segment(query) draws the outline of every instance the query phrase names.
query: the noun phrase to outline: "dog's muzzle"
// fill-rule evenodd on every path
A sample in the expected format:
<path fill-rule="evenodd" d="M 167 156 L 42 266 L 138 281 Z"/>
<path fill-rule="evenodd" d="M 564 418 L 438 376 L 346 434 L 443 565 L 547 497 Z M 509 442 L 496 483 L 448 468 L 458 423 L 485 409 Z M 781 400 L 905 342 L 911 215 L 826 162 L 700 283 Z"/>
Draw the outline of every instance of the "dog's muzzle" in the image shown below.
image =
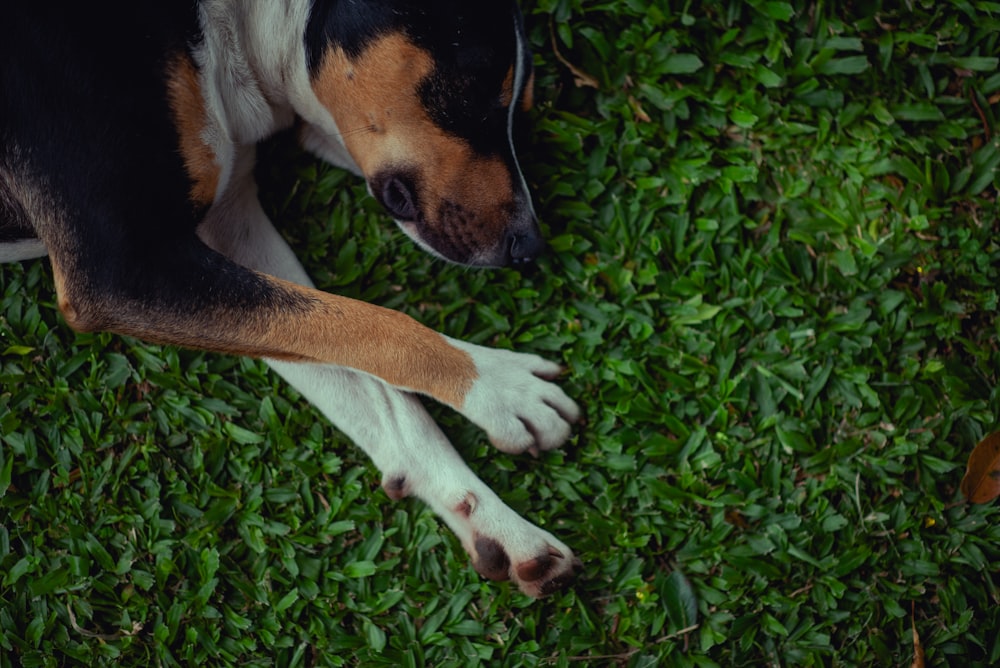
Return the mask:
<path fill-rule="evenodd" d="M 439 257 L 463 265 L 485 267 L 524 266 L 534 261 L 544 250 L 546 245 L 526 196 L 517 199 L 506 213 L 511 217 L 495 231 L 496 223 L 491 225 L 480 222 L 459 204 L 446 201 L 432 212 L 434 217 L 429 221 L 412 171 L 397 168 L 380 173 L 368 181 L 368 190 L 394 219 L 401 228 L 424 249 Z"/>

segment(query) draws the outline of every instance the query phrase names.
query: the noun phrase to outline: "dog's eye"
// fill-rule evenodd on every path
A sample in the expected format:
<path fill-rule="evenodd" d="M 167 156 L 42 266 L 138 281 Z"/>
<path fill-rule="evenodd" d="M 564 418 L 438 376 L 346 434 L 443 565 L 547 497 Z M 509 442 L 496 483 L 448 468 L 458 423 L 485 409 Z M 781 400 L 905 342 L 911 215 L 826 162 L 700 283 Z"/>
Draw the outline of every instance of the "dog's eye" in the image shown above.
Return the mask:
<path fill-rule="evenodd" d="M 381 202 L 395 220 L 411 222 L 417 219 L 417 210 L 415 197 L 411 188 L 401 179 L 397 177 L 390 177 L 384 181 L 381 188 L 380 197 Z"/>

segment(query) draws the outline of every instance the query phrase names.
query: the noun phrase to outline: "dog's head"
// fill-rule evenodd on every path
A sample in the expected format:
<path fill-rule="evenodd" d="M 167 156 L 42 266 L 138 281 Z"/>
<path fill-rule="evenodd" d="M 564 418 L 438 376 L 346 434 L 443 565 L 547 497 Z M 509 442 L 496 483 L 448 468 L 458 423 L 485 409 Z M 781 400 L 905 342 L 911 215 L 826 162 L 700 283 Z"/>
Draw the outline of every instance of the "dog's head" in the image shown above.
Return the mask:
<path fill-rule="evenodd" d="M 314 5 L 306 35 L 313 91 L 335 121 L 344 145 L 368 182 L 369 189 L 410 237 L 427 250 L 458 264 L 495 267 L 534 260 L 543 247 L 529 194 L 514 153 L 514 121 L 531 103 L 531 61 L 518 8 L 511 0 L 368 0 Z"/>

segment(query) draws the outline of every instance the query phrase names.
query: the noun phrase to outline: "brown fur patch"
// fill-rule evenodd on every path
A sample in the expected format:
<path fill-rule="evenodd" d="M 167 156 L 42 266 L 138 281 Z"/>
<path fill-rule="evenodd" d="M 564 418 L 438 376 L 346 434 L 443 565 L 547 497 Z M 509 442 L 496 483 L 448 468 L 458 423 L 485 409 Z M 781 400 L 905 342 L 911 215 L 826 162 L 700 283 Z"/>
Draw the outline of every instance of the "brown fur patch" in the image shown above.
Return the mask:
<path fill-rule="evenodd" d="M 458 505 L 455 509 L 458 514 L 465 518 L 469 518 L 478 506 L 478 500 L 476 496 L 470 492 L 466 496 Z"/>
<path fill-rule="evenodd" d="M 219 350 L 230 354 L 344 366 L 374 375 L 392 385 L 427 395 L 455 408 L 461 407 L 478 374 L 474 362 L 468 354 L 450 345 L 443 336 L 399 312 L 343 297 L 307 289 L 272 278 L 286 290 L 299 295 L 307 305 L 302 311 L 259 314 L 248 323 L 241 314 L 218 314 L 212 319 L 219 322 L 228 341 L 220 341 Z M 203 329 L 188 341 L 169 341 L 205 349 L 210 336 L 198 339 Z M 154 334 L 143 338 L 160 338 Z"/>
<path fill-rule="evenodd" d="M 338 365 L 352 368 L 375 376 L 397 387 L 424 394 L 459 410 L 478 375 L 475 364 L 469 354 L 449 344 L 443 336 L 399 312 L 339 296 L 329 294 L 263 275 L 284 297 L 275 305 L 263 305 L 252 311 L 209 306 L 197 312 L 155 310 L 136 302 L 116 302 L 104 295 L 81 294 L 72 282 L 72 273 L 52 259 L 60 307 L 69 325 L 79 331 L 105 330 L 136 337 L 152 343 L 169 344 L 241 356 Z"/>
<path fill-rule="evenodd" d="M 500 101 L 503 107 L 507 107 L 513 102 L 514 92 L 514 85 L 515 71 L 513 66 L 508 69 L 502 85 Z"/>
<path fill-rule="evenodd" d="M 467 353 L 449 344 L 443 336 L 401 313 L 356 300 L 302 288 L 294 284 L 278 281 L 287 290 L 301 293 L 310 305 L 306 312 L 292 317 L 283 317 L 279 314 L 269 320 L 259 339 L 245 343 L 261 345 L 291 358 L 346 366 L 372 374 L 395 386 L 425 394 L 459 409 L 478 375 L 474 361 Z"/>
<path fill-rule="evenodd" d="M 399 501 L 407 496 L 406 481 L 405 475 L 399 475 L 384 479 L 382 483 L 383 488 L 389 498 L 395 501 Z"/>
<path fill-rule="evenodd" d="M 530 111 L 534 104 L 534 93 L 535 77 L 534 72 L 532 72 L 525 86 L 521 99 L 521 107 L 524 112 Z"/>
<path fill-rule="evenodd" d="M 561 560 L 565 558 L 563 554 L 551 546 L 548 553 L 517 565 L 516 570 L 518 578 L 526 582 L 533 582 L 542 578 L 551 570 L 556 560 Z"/>
<path fill-rule="evenodd" d="M 419 84 L 433 69 L 432 56 L 397 32 L 377 39 L 359 56 L 353 60 L 340 48 L 328 50 L 313 80 L 313 87 L 319 101 L 330 111 L 342 134 L 346 147 L 364 175 L 370 178 L 387 168 L 416 168 L 419 191 L 417 195 L 426 225 L 433 235 L 455 237 L 454 218 L 459 217 L 466 225 L 461 231 L 463 245 L 475 250 L 491 249 L 503 237 L 514 198 L 514 184 L 508 167 L 501 158 L 485 158 L 476 154 L 467 143 L 446 133 L 435 124 L 422 105 L 418 90 Z M 446 226 L 442 220 L 449 212 L 455 214 L 456 205 L 460 210 Z M 508 93 L 513 96 L 513 71 Z"/>
<path fill-rule="evenodd" d="M 379 38 L 353 62 L 341 48 L 328 50 L 312 83 L 318 99 L 331 113 L 353 158 L 365 175 L 371 175 L 382 165 L 410 158 L 415 149 L 429 143 L 439 144 L 446 139 L 422 108 L 417 91 L 417 84 L 433 71 L 433 62 L 429 54 L 413 44 L 402 34 L 395 33 Z M 455 147 L 446 147 L 453 152 Z"/>
<path fill-rule="evenodd" d="M 64 318 L 69 326 L 76 331 L 84 332 L 90 330 L 82 320 L 80 312 L 77 307 L 75 300 L 70 297 L 70 290 L 65 278 L 59 262 L 54 257 L 50 260 L 53 272 L 54 283 L 57 295 L 57 305 Z"/>
<path fill-rule="evenodd" d="M 79 287 L 79 282 L 74 280 L 77 259 L 74 254 L 72 239 L 64 234 L 62 225 L 53 221 L 48 221 L 42 225 L 45 232 L 45 239 L 49 252 L 49 256 L 57 298 L 56 303 L 67 324 L 75 331 L 84 333 L 100 331 L 108 325 L 101 310 L 93 307 L 95 297 Z M 47 215 L 57 218 L 62 215 L 54 202 L 51 210 Z"/>
<path fill-rule="evenodd" d="M 168 72 L 168 98 L 179 137 L 180 150 L 191 184 L 190 197 L 195 204 L 210 205 L 214 199 L 219 184 L 220 170 L 213 149 L 204 141 L 203 134 L 206 124 L 206 110 L 197 71 L 188 55 L 184 54 L 173 59 Z"/>
<path fill-rule="evenodd" d="M 503 82 L 500 100 L 503 106 L 508 106 L 513 102 L 514 90 L 514 80 L 515 72 L 512 66 L 508 71 Z M 533 106 L 534 100 L 534 89 L 535 77 L 534 72 L 531 72 L 528 80 L 525 85 L 520 101 L 521 109 L 526 112 L 530 110 Z"/>

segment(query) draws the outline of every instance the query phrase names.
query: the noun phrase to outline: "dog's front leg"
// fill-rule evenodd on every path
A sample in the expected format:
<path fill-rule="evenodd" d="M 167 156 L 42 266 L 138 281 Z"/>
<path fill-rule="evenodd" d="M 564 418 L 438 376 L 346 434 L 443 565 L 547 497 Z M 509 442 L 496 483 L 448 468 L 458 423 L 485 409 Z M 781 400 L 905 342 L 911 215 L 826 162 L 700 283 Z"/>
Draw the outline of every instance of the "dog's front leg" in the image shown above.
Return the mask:
<path fill-rule="evenodd" d="M 423 392 L 419 387 L 405 383 L 392 383 L 401 389 L 426 393 L 454 408 L 485 430 L 494 446 L 507 453 L 537 452 L 557 448 L 569 437 L 572 424 L 580 418 L 580 409 L 553 381 L 561 370 L 559 366 L 534 355 L 483 347 L 436 334 L 431 338 L 438 348 L 471 361 L 470 369 L 462 369 L 466 383 L 447 394 Z M 216 204 L 199 230 L 199 235 L 206 244 L 244 266 L 303 286 L 312 287 L 310 279 L 261 209 L 252 179 L 248 175 Z M 437 357 L 437 364 L 428 364 L 427 373 L 455 377 L 444 357 Z M 253 149 L 244 149 L 237 163 L 248 162 Z M 409 341 L 412 351 L 424 352 L 417 341 Z M 386 358 L 404 351 L 400 349 L 383 350 Z"/>
<path fill-rule="evenodd" d="M 578 562 L 569 548 L 550 534 L 526 521 L 508 507 L 468 468 L 415 396 L 398 390 L 369 375 L 334 366 L 268 360 L 269 364 L 369 455 L 383 475 L 382 484 L 391 499 L 412 495 L 424 500 L 456 533 L 478 572 L 491 579 L 513 579 L 526 594 L 540 596 L 560 588 L 570 579 Z M 312 283 L 301 265 L 260 208 L 252 183 L 247 181 L 246 189 L 219 203 L 198 232 L 206 243 L 247 267 L 310 287 Z M 539 438 L 540 447 L 556 447 L 566 434 L 560 432 Z M 540 373 L 553 373 L 556 368 L 538 360 Z M 538 427 L 518 422 L 509 428 L 538 431 Z M 489 396 L 473 395 L 473 401 L 490 402 Z"/>
<path fill-rule="evenodd" d="M 443 519 L 459 538 L 478 572 L 489 579 L 514 581 L 525 593 L 537 597 L 559 589 L 569 581 L 578 562 L 569 548 L 549 533 L 529 523 L 512 510 L 481 480 L 470 470 L 415 396 L 396 390 L 369 376 L 340 368 L 270 361 L 270 365 L 367 453 L 382 474 L 382 486 L 390 498 L 397 499 L 412 495 L 422 499 Z"/>

